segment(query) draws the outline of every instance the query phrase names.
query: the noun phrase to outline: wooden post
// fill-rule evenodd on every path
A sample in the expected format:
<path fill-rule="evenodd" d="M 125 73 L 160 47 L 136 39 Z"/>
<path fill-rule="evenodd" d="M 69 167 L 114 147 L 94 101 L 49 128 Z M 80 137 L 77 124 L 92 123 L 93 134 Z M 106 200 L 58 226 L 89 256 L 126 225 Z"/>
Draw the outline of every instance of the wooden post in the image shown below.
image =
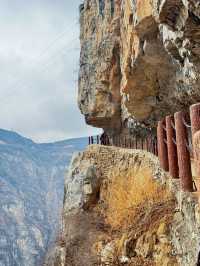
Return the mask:
<path fill-rule="evenodd" d="M 158 146 L 158 155 L 160 163 L 160 166 L 166 171 L 170 170 L 169 169 L 168 156 L 167 148 L 167 144 L 165 143 L 166 137 L 165 125 L 165 121 L 163 120 L 158 122 L 157 130 Z"/>
<path fill-rule="evenodd" d="M 175 122 L 176 134 L 177 152 L 178 158 L 179 174 L 181 185 L 182 190 L 185 191 L 192 192 L 193 190 L 193 184 L 192 177 L 191 164 L 190 155 L 189 151 L 187 147 L 187 131 L 185 126 L 183 123 L 183 121 L 185 117 L 185 113 L 182 111 L 175 113 Z"/>
<path fill-rule="evenodd" d="M 173 179 L 174 178 L 178 178 L 179 176 L 178 162 L 177 151 L 176 142 L 175 144 L 176 138 L 175 129 L 173 128 L 174 120 L 173 116 L 167 116 L 166 119 L 166 125 L 167 143 L 168 156 L 169 164 L 169 172 Z"/>

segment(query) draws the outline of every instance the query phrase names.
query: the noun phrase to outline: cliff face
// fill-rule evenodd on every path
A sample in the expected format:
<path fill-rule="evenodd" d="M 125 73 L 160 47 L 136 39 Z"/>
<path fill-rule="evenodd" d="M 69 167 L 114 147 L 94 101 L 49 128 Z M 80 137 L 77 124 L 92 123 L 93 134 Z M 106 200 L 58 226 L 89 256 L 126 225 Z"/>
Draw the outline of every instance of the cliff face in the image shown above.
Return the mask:
<path fill-rule="evenodd" d="M 155 121 L 164 116 L 187 107 L 191 104 L 200 100 L 200 80 L 199 76 L 200 70 L 200 41 L 199 37 L 200 15 L 200 7 L 198 2 L 193 0 L 139 0 L 135 1 L 127 0 L 122 1 L 100 0 L 87 0 L 80 6 L 81 44 L 80 71 L 79 80 L 79 104 L 81 111 L 85 116 L 87 124 L 103 128 L 111 135 L 121 132 L 127 132 L 127 127 L 154 127 Z"/>
<path fill-rule="evenodd" d="M 85 115 L 86 122 L 93 126 L 103 128 L 110 137 L 112 145 L 112 137 L 147 132 L 155 128 L 155 124 L 159 119 L 182 109 L 186 109 L 193 103 L 200 101 L 200 59 L 200 6 L 197 1 L 189 0 L 85 0 L 80 7 L 80 34 L 81 46 L 78 101 L 81 112 Z M 140 265 L 157 266 L 196 266 L 199 254 L 200 232 L 200 216 L 199 205 L 195 195 L 182 192 L 179 186 L 179 180 L 173 180 L 159 166 L 158 160 L 152 154 L 138 150 L 121 149 L 114 147 L 90 145 L 86 151 L 77 155 L 73 160 L 66 177 L 64 203 L 64 225 L 63 234 L 54 251 L 47 260 L 47 265 L 60 266 L 90 266 L 94 265 L 109 266 L 125 265 L 132 266 Z"/>
<path fill-rule="evenodd" d="M 55 249 L 46 262 L 47 266 L 115 266 L 120 265 L 137 266 L 196 266 L 199 249 L 200 233 L 200 213 L 198 203 L 193 195 L 181 192 L 177 181 L 171 179 L 158 165 L 158 159 L 149 153 L 140 151 L 93 145 L 88 147 L 86 151 L 75 156 L 72 161 L 65 179 L 64 214 L 64 225 L 62 238 Z"/>
<path fill-rule="evenodd" d="M 79 104 L 82 111 L 85 114 L 87 123 L 99 127 L 105 127 L 108 125 L 118 128 L 120 125 L 120 107 L 121 103 L 120 86 L 121 75 L 120 62 L 120 9 L 120 3 L 113 1 L 100 2 L 96 1 L 85 1 L 83 5 L 80 8 L 81 42 L 80 70 L 79 85 Z"/>
<path fill-rule="evenodd" d="M 52 244 L 58 232 L 60 215 L 62 205 L 64 180 L 64 172 L 71 159 L 72 153 L 76 150 L 84 150 L 88 139 L 78 139 L 46 144 L 37 144 L 32 141 L 21 136 L 16 133 L 0 129 L 0 265 L 5 266 L 28 266 L 41 265 L 48 247 Z"/>

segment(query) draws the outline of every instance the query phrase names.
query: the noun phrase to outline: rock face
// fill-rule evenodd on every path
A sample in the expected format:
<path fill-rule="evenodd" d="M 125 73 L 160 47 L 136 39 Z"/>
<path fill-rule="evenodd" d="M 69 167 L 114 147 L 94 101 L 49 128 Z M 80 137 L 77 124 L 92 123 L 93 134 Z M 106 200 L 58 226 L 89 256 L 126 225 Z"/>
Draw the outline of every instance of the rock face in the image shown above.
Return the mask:
<path fill-rule="evenodd" d="M 63 198 L 64 174 L 66 168 L 70 161 L 73 152 L 77 150 L 83 150 L 88 140 L 84 139 L 79 139 L 46 144 L 38 144 L 15 133 L 10 131 L 0 130 L 0 266 L 36 266 L 41 265 L 48 247 L 51 245 L 57 235 L 59 229 L 60 215 Z"/>
<path fill-rule="evenodd" d="M 80 36 L 81 46 L 78 102 L 81 111 L 84 115 L 87 123 L 93 126 L 103 128 L 110 138 L 110 144 L 114 143 L 115 137 L 153 132 L 159 119 L 182 109 L 186 110 L 191 104 L 200 101 L 200 42 L 200 6 L 198 1 L 186 0 L 84 0 L 80 7 Z M 60 243 L 48 258 L 46 265 L 51 266 L 90 266 L 94 265 L 107 266 L 125 265 L 130 266 L 179 266 L 196 266 L 199 255 L 200 235 L 200 218 L 199 205 L 195 194 L 189 194 L 181 192 L 178 179 L 174 180 L 166 173 L 160 169 L 157 158 L 147 152 L 102 146 L 91 145 L 85 152 L 79 154 L 73 159 L 66 178 L 64 200 L 64 228 Z M 151 170 L 150 179 L 146 168 Z"/>
<path fill-rule="evenodd" d="M 120 86 L 121 75 L 120 64 L 120 48 L 119 44 L 120 36 L 120 27 L 119 10 L 117 11 L 118 15 L 116 18 L 116 7 L 119 8 L 120 4 L 114 1 L 85 1 L 83 5 L 80 8 L 81 41 L 80 71 L 79 84 L 79 104 L 82 111 L 85 115 L 87 123 L 99 127 L 104 127 L 107 125 L 111 124 L 117 129 L 120 125 L 120 107 L 121 103 Z"/>
<path fill-rule="evenodd" d="M 199 75 L 200 71 L 199 59 L 200 55 L 199 31 L 200 21 L 200 7 L 198 2 L 193 0 L 139 0 L 135 1 L 129 0 L 118 0 L 114 1 L 108 0 L 87 0 L 80 6 L 81 44 L 80 71 L 79 80 L 79 104 L 81 111 L 85 116 L 87 123 L 97 127 L 101 127 L 111 135 L 121 132 L 122 134 L 127 133 L 129 126 L 136 128 L 141 126 L 146 127 L 154 127 L 156 121 L 166 115 L 182 109 L 186 109 L 191 103 L 195 103 L 200 100 L 200 93 L 199 89 L 200 83 Z"/>
<path fill-rule="evenodd" d="M 125 265 L 132 266 L 140 265 L 157 266 L 196 266 L 199 251 L 200 235 L 200 215 L 198 203 L 195 197 L 191 194 L 181 192 L 179 186 L 178 181 L 170 181 L 169 176 L 159 168 L 157 158 L 149 153 L 136 150 L 128 150 L 117 148 L 92 145 L 84 152 L 78 154 L 73 158 L 66 177 L 65 185 L 64 208 L 64 221 L 63 240 L 62 245 L 58 245 L 48 259 L 45 265 L 52 266 L 90 266 L 94 265 L 107 266 Z M 160 195 L 158 191 L 153 192 L 147 202 L 139 201 L 137 197 L 132 199 L 136 205 L 138 209 L 134 214 L 128 225 L 122 228 L 119 222 L 119 227 L 113 228 L 107 217 L 108 204 L 106 196 L 106 192 L 112 184 L 112 182 L 116 177 L 116 173 L 135 173 L 148 167 L 152 170 L 152 185 L 155 181 L 162 188 L 163 198 L 159 198 L 153 199 L 154 195 Z M 131 205 L 126 199 L 125 195 L 130 193 L 131 188 L 126 186 L 126 183 L 121 182 L 117 187 L 117 195 L 123 199 L 127 205 L 119 205 L 124 208 L 128 208 L 128 216 L 123 218 L 122 222 L 131 216 Z M 114 215 L 114 225 L 120 217 L 119 215 Z M 153 188 L 150 182 L 147 187 L 150 191 Z M 122 214 L 124 210 L 120 209 L 118 205 L 115 205 Z M 125 186 L 125 194 L 123 194 L 123 186 Z M 144 183 L 147 177 L 144 173 Z M 122 175 L 121 178 L 126 180 L 126 177 Z M 111 194 L 112 199 L 116 194 Z M 170 197 L 164 197 L 169 193 Z M 140 196 L 144 194 L 149 192 L 145 191 Z M 108 193 L 112 193 L 111 189 Z"/>

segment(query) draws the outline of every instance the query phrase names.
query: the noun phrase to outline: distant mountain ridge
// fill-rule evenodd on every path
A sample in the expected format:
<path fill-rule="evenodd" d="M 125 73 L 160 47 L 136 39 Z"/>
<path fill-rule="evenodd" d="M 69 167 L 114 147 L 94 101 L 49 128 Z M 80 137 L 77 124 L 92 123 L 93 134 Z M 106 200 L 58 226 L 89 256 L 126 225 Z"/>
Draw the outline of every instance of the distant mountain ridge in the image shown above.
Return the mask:
<path fill-rule="evenodd" d="M 23 137 L 17 133 L 13 131 L 9 131 L 4 129 L 0 129 L 0 140 L 4 141 L 8 144 L 14 144 L 21 143 L 29 145 L 34 144 L 34 142 L 32 140 L 25 137 Z"/>
<path fill-rule="evenodd" d="M 50 143 L 36 143 L 30 139 L 24 137 L 15 132 L 0 129 L 0 266 L 31 266 L 40 265 L 46 249 L 51 242 L 58 228 L 59 213 L 63 198 L 64 174 L 74 152 L 83 150 L 87 144 L 87 138 L 72 139 Z"/>
<path fill-rule="evenodd" d="M 2 129 L 0 127 L 0 139 L 1 141 L 5 141 L 8 144 L 20 144 L 35 145 L 39 146 L 54 145 L 73 144 L 77 144 L 78 143 L 81 145 L 85 146 L 86 143 L 87 145 L 87 137 L 73 138 L 62 140 L 51 142 L 39 143 L 35 142 L 29 138 L 23 136 L 14 131 Z"/>

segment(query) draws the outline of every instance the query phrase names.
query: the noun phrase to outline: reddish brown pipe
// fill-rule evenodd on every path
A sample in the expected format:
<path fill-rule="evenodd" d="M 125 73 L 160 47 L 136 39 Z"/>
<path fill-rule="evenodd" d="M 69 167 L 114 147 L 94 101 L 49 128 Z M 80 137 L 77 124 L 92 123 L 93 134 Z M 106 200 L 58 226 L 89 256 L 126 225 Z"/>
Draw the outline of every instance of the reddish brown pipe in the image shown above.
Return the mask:
<path fill-rule="evenodd" d="M 141 140 L 141 149 L 144 150 L 144 142 L 142 137 Z"/>
<path fill-rule="evenodd" d="M 169 164 L 169 172 L 173 179 L 174 178 L 178 178 L 179 176 L 178 161 L 177 152 L 177 148 L 175 143 L 174 142 L 176 138 L 175 130 L 174 129 L 172 125 L 173 122 L 174 124 L 174 120 L 173 116 L 167 116 L 166 119 L 166 125 L 167 143 L 168 156 Z"/>
<path fill-rule="evenodd" d="M 192 192 L 193 190 L 193 185 L 192 176 L 191 165 L 190 154 L 187 147 L 187 131 L 185 126 L 183 123 L 183 121 L 185 117 L 185 115 L 183 111 L 182 111 L 175 113 L 175 122 L 176 134 L 177 152 L 178 158 L 179 174 L 181 185 L 182 190 Z"/>
<path fill-rule="evenodd" d="M 155 146 L 155 155 L 158 156 L 158 147 L 157 138 L 156 136 L 154 140 Z"/>
<path fill-rule="evenodd" d="M 146 139 L 146 151 L 149 151 L 149 141 L 147 140 L 149 140 L 147 136 Z"/>
<path fill-rule="evenodd" d="M 156 144 L 155 140 L 152 140 L 152 151 L 155 156 L 156 154 Z"/>
<path fill-rule="evenodd" d="M 158 155 L 158 147 L 157 140 L 156 138 L 155 146 L 155 150 L 157 157 Z"/>
<path fill-rule="evenodd" d="M 199 146 L 200 140 L 200 103 L 199 103 L 192 105 L 190 108 L 190 112 L 191 128 L 192 134 L 193 152 L 194 157 L 195 175 L 198 177 L 200 177 L 200 144 Z M 200 190 L 200 183 L 198 182 L 196 183 L 197 189 L 199 192 Z"/>
<path fill-rule="evenodd" d="M 154 142 L 152 138 L 150 141 L 150 152 L 154 154 Z"/>
<path fill-rule="evenodd" d="M 192 105 L 190 108 L 190 115 L 191 125 L 192 135 L 193 135 L 198 131 L 200 130 L 200 103 L 199 103 Z"/>
<path fill-rule="evenodd" d="M 150 141 L 150 152 L 154 154 L 155 146 L 155 145 L 153 137 L 152 137 Z"/>
<path fill-rule="evenodd" d="M 167 146 L 165 142 L 166 137 L 166 133 L 164 127 L 165 127 L 165 123 L 164 120 L 158 122 L 157 130 L 158 146 L 158 155 L 160 163 L 160 166 L 166 171 L 170 170 L 169 169 L 168 158 Z"/>

